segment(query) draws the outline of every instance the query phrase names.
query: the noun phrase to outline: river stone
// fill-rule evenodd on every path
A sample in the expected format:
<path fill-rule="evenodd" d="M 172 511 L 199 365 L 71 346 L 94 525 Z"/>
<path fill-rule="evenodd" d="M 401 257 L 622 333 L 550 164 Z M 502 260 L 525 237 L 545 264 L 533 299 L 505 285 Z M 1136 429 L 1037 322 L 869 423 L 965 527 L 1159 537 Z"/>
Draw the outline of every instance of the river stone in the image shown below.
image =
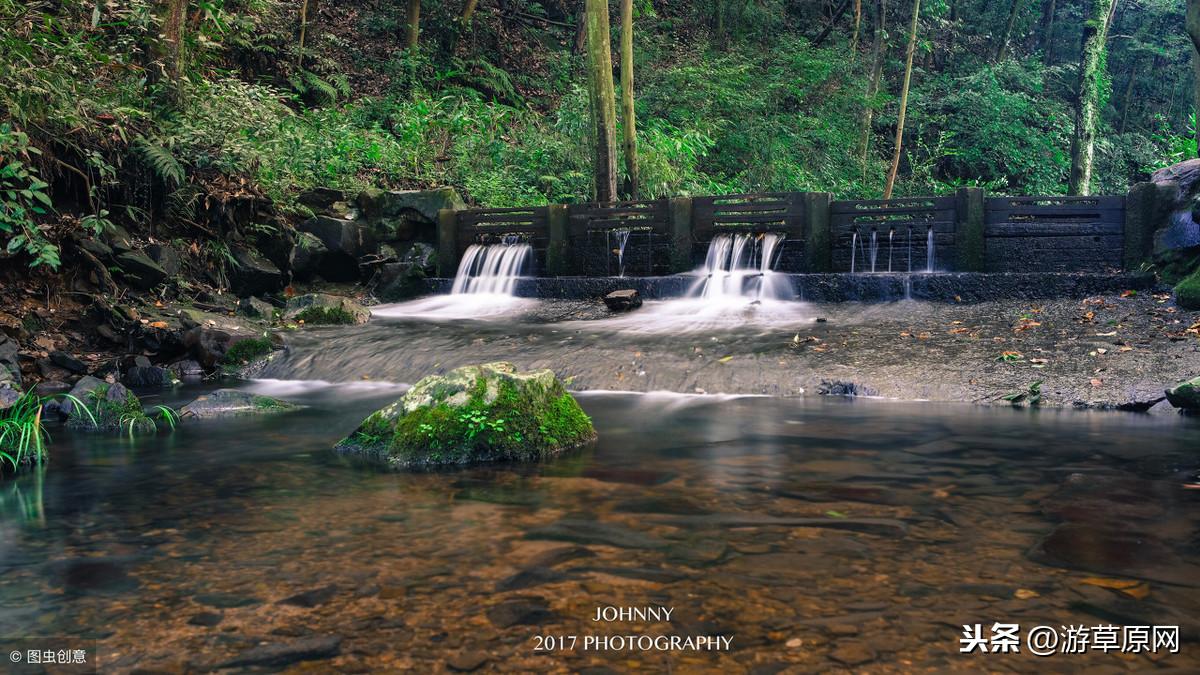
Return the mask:
<path fill-rule="evenodd" d="M 512 364 L 502 362 L 458 368 L 444 375 L 425 377 L 397 401 L 369 416 L 358 429 L 335 447 L 339 453 L 366 458 L 395 469 L 499 461 L 536 461 L 590 441 L 596 436 L 591 421 L 550 369 L 519 373 Z"/>
<path fill-rule="evenodd" d="M 1171 405 L 1177 408 L 1194 411 L 1200 409 L 1200 377 L 1197 377 L 1181 383 L 1166 391 L 1167 399 Z"/>
<path fill-rule="evenodd" d="M 284 286 L 284 276 L 280 269 L 272 262 L 261 256 L 258 252 L 248 248 L 236 248 L 232 253 L 237 264 L 230 275 L 230 283 L 233 290 L 240 295 L 254 295 L 276 291 Z"/>
<path fill-rule="evenodd" d="M 428 223 L 437 223 L 438 212 L 442 209 L 462 209 L 467 207 L 455 190 L 449 187 L 443 187 L 424 190 L 402 191 L 385 191 L 377 189 L 368 189 L 360 193 L 356 201 L 360 211 L 365 219 L 393 218 L 408 213 L 416 213 Z"/>
<path fill-rule="evenodd" d="M 130 251 L 116 256 L 115 263 L 125 275 L 127 281 L 132 285 L 144 290 L 148 290 L 156 286 L 167 278 L 168 274 L 162 267 L 143 252 Z"/>
<path fill-rule="evenodd" d="M 324 256 L 328 252 L 328 248 L 320 238 L 310 232 L 298 232 L 296 244 L 292 252 L 291 268 L 296 280 L 308 280 L 318 273 Z"/>
<path fill-rule="evenodd" d="M 611 310 L 615 312 L 621 312 L 633 310 L 642 306 L 642 300 L 637 290 L 633 289 L 625 289 L 611 292 L 604 296 L 603 300 L 606 306 Z"/>
<path fill-rule="evenodd" d="M 299 406 L 270 397 L 234 389 L 220 389 L 199 397 L 181 408 L 180 415 L 184 417 L 193 417 L 199 419 L 208 419 L 288 412 L 299 409 Z"/>
<path fill-rule="evenodd" d="M 329 312 L 348 315 L 348 323 L 365 324 L 371 316 L 370 310 L 358 303 L 348 298 L 326 294 L 314 293 L 297 296 L 288 300 L 283 316 L 285 321 L 295 321 L 303 318 L 307 324 L 317 325 L 321 323 L 343 323 L 339 321 L 322 321 L 313 319 L 314 312 L 323 313 L 327 316 Z"/>
<path fill-rule="evenodd" d="M 153 421 L 144 414 L 140 400 L 122 384 L 104 382 L 85 376 L 76 385 L 71 394 L 85 405 L 91 413 L 90 417 L 75 410 L 73 401 L 63 401 L 62 411 L 70 416 L 67 421 L 67 427 L 92 431 L 153 431 L 156 427 Z M 132 418 L 134 426 L 132 430 L 128 425 Z"/>
<path fill-rule="evenodd" d="M 2 382 L 0 385 L 0 411 L 6 410 L 14 405 L 20 398 L 21 394 L 18 390 L 11 386 L 11 382 Z"/>
<path fill-rule="evenodd" d="M 215 669 L 223 669 L 256 667 L 273 667 L 277 668 L 301 661 L 327 659 L 339 655 L 342 637 L 334 635 L 318 635 L 301 638 L 287 643 L 270 643 L 254 647 L 229 660 L 216 665 Z"/>
<path fill-rule="evenodd" d="M 18 343 L 4 334 L 0 332 L 0 383 L 13 381 L 15 387 L 21 384 L 21 373 L 18 360 L 19 348 Z"/>

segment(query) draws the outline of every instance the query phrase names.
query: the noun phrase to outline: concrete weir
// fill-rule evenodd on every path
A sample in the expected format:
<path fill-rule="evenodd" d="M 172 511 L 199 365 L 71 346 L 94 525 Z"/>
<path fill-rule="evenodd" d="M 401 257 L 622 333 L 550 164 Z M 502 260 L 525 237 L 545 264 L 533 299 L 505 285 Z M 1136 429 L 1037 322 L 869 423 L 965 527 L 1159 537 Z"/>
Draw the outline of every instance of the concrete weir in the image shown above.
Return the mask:
<path fill-rule="evenodd" d="M 905 299 L 959 303 L 974 303 L 995 300 L 1040 299 L 1085 297 L 1128 290 L 1144 291 L 1153 288 L 1154 280 L 1150 275 L 1127 273 L 1109 274 L 1087 273 L 995 273 L 950 272 L 934 274 L 854 274 L 836 273 L 814 274 L 779 274 L 781 280 L 791 285 L 796 300 L 815 303 L 836 302 L 887 302 Z M 533 277 L 517 279 L 512 290 L 517 297 L 580 300 L 599 298 L 615 289 L 635 289 L 646 299 L 668 299 L 684 297 L 697 280 L 695 275 L 682 274 L 656 277 Z M 453 279 L 426 279 L 430 293 L 449 293 Z M 388 289 L 381 289 L 381 298 L 389 300 Z"/>

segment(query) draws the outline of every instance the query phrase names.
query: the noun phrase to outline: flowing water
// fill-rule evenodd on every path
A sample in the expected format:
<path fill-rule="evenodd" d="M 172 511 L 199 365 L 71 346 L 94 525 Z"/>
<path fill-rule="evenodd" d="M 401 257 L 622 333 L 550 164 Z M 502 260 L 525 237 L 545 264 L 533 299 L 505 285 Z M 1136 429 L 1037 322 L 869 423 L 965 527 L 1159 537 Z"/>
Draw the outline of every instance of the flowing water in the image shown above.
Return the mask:
<path fill-rule="evenodd" d="M 516 282 L 527 269 L 533 256 L 533 249 L 529 244 L 512 240 L 496 244 L 472 244 L 465 251 L 455 276 L 450 294 L 373 308 L 372 314 L 384 317 L 403 317 L 416 316 L 435 319 L 459 319 L 486 316 L 506 315 L 530 305 L 532 301 L 514 297 Z"/>
<path fill-rule="evenodd" d="M 631 232 L 629 229 L 622 228 L 610 231 L 611 236 L 615 238 L 617 246 L 615 250 L 618 258 L 618 276 L 625 277 L 625 265 L 624 267 L 625 252 Z"/>
<path fill-rule="evenodd" d="M 1052 669 L 1057 672 L 1200 670 L 1200 491 L 1194 490 L 1200 427 L 1186 419 L 859 401 L 581 393 L 580 400 L 600 431 L 595 445 L 535 466 L 490 466 L 438 473 L 380 474 L 340 465 L 327 450 L 367 414 L 400 394 L 390 385 L 268 381 L 247 385 L 309 406 L 284 417 L 184 424 L 175 433 L 135 439 L 58 432 L 49 469 L 5 480 L 0 518 L 0 627 L 6 635 L 55 635 L 62 645 L 98 647 L 104 672 L 201 670 L 224 664 L 315 657 L 306 672 L 440 672 L 467 657 L 503 672 L 575 672 L 589 667 L 660 672 L 804 672 L 852 669 L 894 673 Z M 1027 654 L 959 654 L 962 624 L 1039 626 L 1180 625 L 1180 654 L 1112 654 L 1094 650 L 1039 659 Z M 538 651 L 535 636 L 633 635 L 728 636 L 732 648 L 722 652 Z M 592 622 L 597 606 L 673 607 L 671 622 Z"/>
<path fill-rule="evenodd" d="M 934 231 L 932 227 L 930 227 L 927 232 L 927 241 L 926 245 L 927 249 L 927 262 L 926 273 L 933 273 L 935 270 L 935 254 Z"/>

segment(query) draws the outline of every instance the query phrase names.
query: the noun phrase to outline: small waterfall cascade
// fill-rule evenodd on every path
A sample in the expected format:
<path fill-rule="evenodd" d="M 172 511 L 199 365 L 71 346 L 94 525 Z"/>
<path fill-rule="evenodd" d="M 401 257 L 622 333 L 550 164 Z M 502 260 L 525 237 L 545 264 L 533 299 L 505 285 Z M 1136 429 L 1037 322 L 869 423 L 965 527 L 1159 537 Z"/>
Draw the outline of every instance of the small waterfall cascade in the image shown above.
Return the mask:
<path fill-rule="evenodd" d="M 785 236 L 774 232 L 762 234 L 720 234 L 714 237 L 709 246 L 702 277 L 693 288 L 689 295 L 713 301 L 737 299 L 760 300 L 790 300 L 793 294 L 787 279 L 773 271 Z"/>
<path fill-rule="evenodd" d="M 876 272 L 876 266 L 879 247 L 877 233 L 876 229 L 872 229 L 869 249 L 870 270 L 872 273 Z"/>
<path fill-rule="evenodd" d="M 624 263 L 626 246 L 629 240 L 631 231 L 628 229 L 611 230 L 611 236 L 615 239 L 616 249 L 611 249 L 616 252 L 618 259 L 618 276 L 625 277 L 625 272 Z"/>
<path fill-rule="evenodd" d="M 927 262 L 926 273 L 933 273 L 934 269 L 935 252 L 934 231 L 932 227 L 930 227 L 927 232 Z"/>
<path fill-rule="evenodd" d="M 889 229 L 888 240 L 888 273 L 892 273 L 893 243 L 895 233 L 895 229 Z"/>
<path fill-rule="evenodd" d="M 532 257 L 532 247 L 527 243 L 522 243 L 515 238 L 505 238 L 502 243 L 490 244 L 472 244 L 465 252 L 458 268 L 451 291 L 452 295 L 471 294 L 514 295 L 516 282 Z"/>
<path fill-rule="evenodd" d="M 852 274 L 856 273 L 856 265 L 858 242 L 858 232 L 856 228 L 852 233 L 851 248 L 851 258 L 850 273 Z"/>

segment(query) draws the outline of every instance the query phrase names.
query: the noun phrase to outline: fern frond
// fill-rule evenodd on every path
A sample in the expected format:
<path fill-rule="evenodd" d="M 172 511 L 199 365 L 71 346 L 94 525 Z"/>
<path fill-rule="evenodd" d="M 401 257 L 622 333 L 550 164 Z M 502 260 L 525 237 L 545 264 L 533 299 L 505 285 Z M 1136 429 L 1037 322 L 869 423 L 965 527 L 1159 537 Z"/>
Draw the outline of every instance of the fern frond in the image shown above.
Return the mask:
<path fill-rule="evenodd" d="M 134 142 L 142 158 L 163 181 L 177 186 L 182 184 L 186 179 L 186 172 L 183 166 L 173 154 L 165 147 L 143 136 Z"/>

